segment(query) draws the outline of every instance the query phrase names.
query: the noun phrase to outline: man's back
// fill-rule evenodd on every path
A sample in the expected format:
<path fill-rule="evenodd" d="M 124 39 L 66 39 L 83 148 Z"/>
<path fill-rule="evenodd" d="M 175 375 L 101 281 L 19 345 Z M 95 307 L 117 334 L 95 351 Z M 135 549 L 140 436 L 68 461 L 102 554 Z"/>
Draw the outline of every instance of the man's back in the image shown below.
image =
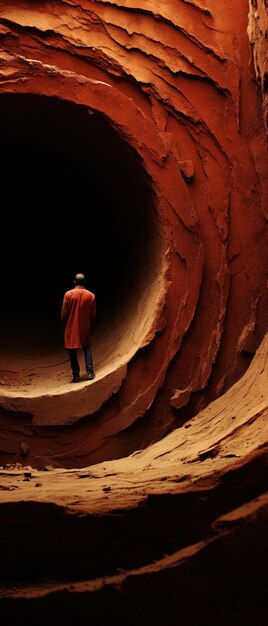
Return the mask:
<path fill-rule="evenodd" d="M 82 348 L 86 346 L 89 340 L 90 331 L 95 320 L 96 308 L 94 294 L 81 285 L 78 285 L 74 288 L 66 292 L 64 296 L 61 315 L 62 321 L 65 325 L 64 344 L 66 349 L 78 348 Z"/>

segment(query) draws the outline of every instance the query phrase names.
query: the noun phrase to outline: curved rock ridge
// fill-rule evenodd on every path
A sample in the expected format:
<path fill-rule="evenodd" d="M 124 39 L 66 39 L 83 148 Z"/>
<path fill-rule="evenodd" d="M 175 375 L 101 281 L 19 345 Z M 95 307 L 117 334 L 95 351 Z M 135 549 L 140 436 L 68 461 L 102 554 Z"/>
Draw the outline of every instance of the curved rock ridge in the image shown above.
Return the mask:
<path fill-rule="evenodd" d="M 1 306 L 1 387 L 0 550 L 1 554 L 0 609 L 1 622 L 27 624 L 129 624 L 262 624 L 267 620 L 267 544 L 268 382 L 266 192 L 267 185 L 266 46 L 267 1 L 213 0 L 54 0 L 11 0 L 0 5 L 0 99 L 1 171 L 9 202 L 2 216 L 2 228 L 18 266 L 14 276 L 2 257 L 4 299 Z M 73 256 L 81 260 L 80 247 L 89 255 L 88 230 L 94 228 L 94 251 L 87 268 L 96 271 L 100 322 L 92 339 L 97 375 L 92 383 L 80 382 L 75 388 L 69 384 L 68 362 L 53 325 L 65 285 L 73 274 Z M 68 262 L 66 251 L 70 227 L 64 229 L 64 218 L 73 206 L 82 220 L 85 237 L 81 233 L 67 272 L 60 268 Z M 50 295 L 51 309 L 46 307 L 47 326 L 41 324 L 37 286 Z M 36 302 L 25 298 L 25 273 L 33 272 Z M 83 209 L 89 191 L 100 215 Z M 37 245 L 26 230 L 39 224 Z M 52 286 L 55 266 L 61 287 Z M 27 206 L 39 218 L 28 221 Z M 61 226 L 55 230 L 56 216 Z"/>
<path fill-rule="evenodd" d="M 0 471 L 1 494 L 0 501 L 0 541 L 2 558 L 4 563 L 0 585 L 0 613 L 5 622 L 14 617 L 24 624 L 55 622 L 59 616 L 70 625 L 76 614 L 81 624 L 87 624 L 89 612 L 92 623 L 98 624 L 112 616 L 122 625 L 127 619 L 133 626 L 146 618 L 149 624 L 176 623 L 180 615 L 185 623 L 209 623 L 215 616 L 223 625 L 240 619 L 247 624 L 254 618 L 260 623 L 267 613 L 267 545 L 268 501 L 267 497 L 268 429 L 267 412 L 268 408 L 267 377 L 268 334 L 266 335 L 249 368 L 242 378 L 183 427 L 174 431 L 160 441 L 127 457 L 80 469 L 53 468 L 50 464 L 42 470 L 16 463 Z"/>
<path fill-rule="evenodd" d="M 15 133 L 26 142 L 26 118 L 33 145 L 37 148 L 29 119 L 33 118 L 44 148 L 50 156 L 67 153 L 81 170 L 92 173 L 103 190 L 109 181 L 114 216 L 118 205 L 126 207 L 128 181 L 112 185 L 121 168 L 133 182 L 131 196 L 137 187 L 136 204 L 129 199 L 129 216 L 137 212 L 137 219 L 125 219 L 122 207 L 118 222 L 118 242 L 132 244 L 128 231 L 131 226 L 138 256 L 121 263 L 137 268 L 137 280 L 129 296 L 124 278 L 118 288 L 119 305 L 111 331 L 107 318 L 96 334 L 96 379 L 90 384 L 83 382 L 75 390 L 69 386 L 68 365 L 63 350 L 57 348 L 44 358 L 31 359 L 31 347 L 21 359 L 3 351 L 1 370 L 1 426 L 4 436 L 0 454 L 4 463 L 19 460 L 39 467 L 48 462 L 73 467 L 119 457 L 145 447 L 179 426 L 231 386 L 245 372 L 267 329 L 267 207 L 264 200 L 267 186 L 267 163 L 264 124 L 260 111 L 262 94 L 256 81 L 247 30 L 248 3 L 174 0 L 71 1 L 37 2 L 12 0 L 0 6 L 1 71 L 0 104 L 7 113 L 1 116 L 8 149 L 8 136 L 16 123 L 11 152 L 16 153 Z M 72 105 L 73 124 L 87 111 L 89 151 L 95 153 L 94 119 L 102 129 L 98 160 L 88 158 L 85 144 L 80 152 L 74 138 L 68 145 L 70 119 L 65 112 Z M 62 130 L 62 143 L 52 144 L 57 125 L 50 134 L 36 113 L 41 102 L 44 110 L 61 110 L 66 123 Z M 8 109 L 17 110 L 20 115 L 8 118 Z M 22 116 L 31 106 L 30 118 Z"/>

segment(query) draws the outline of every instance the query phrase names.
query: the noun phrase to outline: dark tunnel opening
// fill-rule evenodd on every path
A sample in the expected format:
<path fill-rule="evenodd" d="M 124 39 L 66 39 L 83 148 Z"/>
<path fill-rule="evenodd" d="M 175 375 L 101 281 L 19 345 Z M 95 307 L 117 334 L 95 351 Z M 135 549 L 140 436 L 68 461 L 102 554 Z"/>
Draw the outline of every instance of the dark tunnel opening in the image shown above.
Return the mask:
<path fill-rule="evenodd" d="M 2 237 L 1 256 L 1 272 L 2 294 L 0 343 L 3 353 L 18 354 L 26 350 L 27 354 L 60 347 L 62 340 L 60 329 L 60 311 L 64 291 L 72 288 L 75 273 L 84 272 L 87 278 L 87 287 L 96 294 L 97 310 L 96 334 L 103 336 L 120 326 L 120 319 L 130 315 L 130 325 L 142 293 L 157 274 L 159 236 L 152 191 L 141 161 L 127 143 L 101 114 L 66 101 L 44 96 L 1 94 L 0 99 L 1 164 L 2 182 Z"/>

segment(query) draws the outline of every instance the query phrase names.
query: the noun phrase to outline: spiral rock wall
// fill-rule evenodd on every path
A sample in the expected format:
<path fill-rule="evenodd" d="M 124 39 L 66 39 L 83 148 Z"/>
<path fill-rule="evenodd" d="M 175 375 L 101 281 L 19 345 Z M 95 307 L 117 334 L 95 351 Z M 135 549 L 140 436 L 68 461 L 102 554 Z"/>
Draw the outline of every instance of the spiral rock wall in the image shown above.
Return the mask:
<path fill-rule="evenodd" d="M 1 362 L 1 462 L 8 462 L 0 471 L 0 548 L 2 563 L 0 582 L 0 617 L 3 623 L 38 624 L 102 624 L 113 619 L 118 624 L 260 624 L 267 622 L 267 597 L 268 335 L 261 341 L 267 327 L 266 246 L 266 216 L 267 154 L 265 146 L 266 97 L 266 1 L 208 0 L 149 2 L 43 2 L 0 3 L 2 40 L 0 114 L 3 181 L 12 204 L 5 237 L 19 243 L 26 230 L 22 213 L 18 213 L 24 184 L 38 173 L 37 147 L 44 147 L 57 177 L 66 182 L 66 158 L 60 168 L 59 154 L 79 153 L 68 173 L 68 192 L 62 202 L 63 185 L 53 200 L 49 218 L 62 217 L 68 205 L 72 176 L 78 204 L 84 202 L 84 178 L 74 174 L 76 165 L 87 162 L 101 183 L 100 161 L 114 197 L 108 229 L 102 202 L 99 220 L 94 222 L 102 272 L 110 259 L 99 229 L 104 224 L 110 235 L 123 232 L 125 274 L 118 269 L 118 296 L 124 321 L 121 335 L 115 324 L 111 336 L 105 312 L 115 322 L 117 313 L 104 298 L 100 351 L 96 382 L 71 390 L 64 360 L 61 371 L 54 358 L 37 360 L 34 351 L 18 367 L 12 350 Z M 123 281 L 137 267 L 138 284 L 132 283 L 134 307 Z M 61 258 L 50 245 L 47 263 Z M 246 34 L 248 8 L 252 58 Z M 17 326 L 13 324 L 11 340 L 20 341 Z M 35 158 L 29 162 L 28 131 Z M 44 254 L 44 241 L 40 238 L 35 252 Z M 51 284 L 50 300 L 59 297 Z M 113 353 L 114 338 L 118 339 L 118 355 Z M 24 280 L 15 292 L 25 293 Z M 38 185 L 30 183 L 39 201 Z M 43 195 L 49 205 L 50 186 Z M 105 461 L 81 469 L 96 459 Z M 115 193 L 122 170 L 122 186 Z M 50 233 L 43 219 L 43 235 Z M 3 271 L 3 280 L 12 275 Z"/>
<path fill-rule="evenodd" d="M 85 464 L 124 455 L 158 440 L 230 387 L 245 371 L 267 329 L 267 294 L 266 281 L 267 259 L 267 207 L 264 200 L 267 187 L 267 162 L 261 92 L 255 78 L 247 29 L 249 6 L 240 0 L 216 2 L 212 0 L 148 1 L 131 0 L 27 1 L 11 0 L 0 5 L 1 76 L 0 99 L 12 95 L 43 97 L 71 103 L 103 118 L 129 148 L 144 172 L 154 206 L 158 242 L 153 248 L 156 261 L 138 308 L 146 311 L 146 321 L 139 315 L 131 325 L 144 325 L 145 330 L 140 343 L 104 382 L 105 392 L 96 387 L 102 406 L 92 405 L 85 395 L 79 415 L 67 396 L 61 395 L 61 413 L 68 412 L 68 424 L 76 420 L 74 425 L 55 430 L 52 423 L 59 424 L 51 401 L 42 418 L 31 423 L 34 413 L 30 402 L 17 405 L 13 397 L 2 402 L 1 424 L 4 432 L 21 429 L 20 436 L 6 436 L 1 456 L 10 461 L 19 453 L 22 436 L 29 448 L 27 459 L 34 464 L 42 457 L 68 466 Z M 265 93 L 265 72 L 264 68 L 260 73 Z M 144 272 L 141 254 L 139 272 Z"/>

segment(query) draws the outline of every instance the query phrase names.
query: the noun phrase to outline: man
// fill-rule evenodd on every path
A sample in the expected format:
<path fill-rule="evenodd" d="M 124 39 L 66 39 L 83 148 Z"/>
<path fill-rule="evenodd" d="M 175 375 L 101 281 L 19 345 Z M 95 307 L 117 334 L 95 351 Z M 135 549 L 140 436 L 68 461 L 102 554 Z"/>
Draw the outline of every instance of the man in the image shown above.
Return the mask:
<path fill-rule="evenodd" d="M 91 347 L 89 343 L 90 332 L 95 321 L 96 313 L 96 308 L 95 295 L 85 288 L 85 284 L 86 280 L 84 274 L 76 274 L 74 282 L 76 286 L 71 290 L 67 291 L 64 296 L 61 313 L 61 320 L 64 331 L 64 347 L 68 350 L 73 377 L 71 381 L 75 383 L 80 381 L 80 369 L 77 354 L 77 349 L 81 348 L 84 353 L 85 363 L 87 375 L 87 379 L 91 380 L 95 378 Z"/>

